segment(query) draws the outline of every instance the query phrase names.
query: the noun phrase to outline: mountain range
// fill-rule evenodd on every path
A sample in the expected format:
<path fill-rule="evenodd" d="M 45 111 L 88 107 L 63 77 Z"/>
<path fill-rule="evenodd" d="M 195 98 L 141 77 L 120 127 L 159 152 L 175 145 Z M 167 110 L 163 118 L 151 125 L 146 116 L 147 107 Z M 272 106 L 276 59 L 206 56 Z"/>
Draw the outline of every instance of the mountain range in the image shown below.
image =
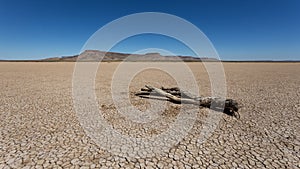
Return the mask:
<path fill-rule="evenodd" d="M 165 56 L 158 53 L 135 54 L 122 53 L 114 52 L 107 52 L 96 50 L 85 50 L 85 51 L 80 54 L 81 55 L 68 56 L 56 57 L 43 59 L 38 61 L 50 62 L 48 61 L 55 62 L 66 62 L 87 61 L 102 61 L 106 62 L 121 61 L 132 61 L 130 62 L 139 61 L 180 61 L 191 62 L 212 61 L 218 61 L 217 59 L 213 58 L 209 58 L 205 57 L 203 58 L 188 56 Z"/>

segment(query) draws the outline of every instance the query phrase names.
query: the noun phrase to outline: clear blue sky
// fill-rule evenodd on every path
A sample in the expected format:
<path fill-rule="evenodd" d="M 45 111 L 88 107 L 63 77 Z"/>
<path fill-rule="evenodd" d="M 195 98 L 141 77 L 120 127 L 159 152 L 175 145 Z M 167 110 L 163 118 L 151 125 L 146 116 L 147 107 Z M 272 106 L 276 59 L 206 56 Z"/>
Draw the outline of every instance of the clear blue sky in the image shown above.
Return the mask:
<path fill-rule="evenodd" d="M 200 0 L 190 1 L 186 0 L 182 1 L 170 0 L 162 1 L 156 0 L 148 1 L 137 0 L 119 1 L 113 0 L 93 1 L 53 0 L 20 1 L 12 0 L 0 0 L 0 59 L 33 59 L 77 54 L 90 36 L 101 27 L 113 20 L 126 15 L 139 12 L 163 12 L 179 16 L 191 22 L 201 29 L 213 43 L 221 58 L 225 60 L 247 60 L 251 59 L 262 60 L 266 59 L 279 60 L 300 60 L 300 0 L 294 0 Z M 187 55 L 191 54 L 189 50 L 183 45 L 173 39 L 161 36 L 151 35 L 140 35 L 125 40 L 112 50 L 122 52 L 132 52 L 146 48 L 160 48 L 168 50 L 176 54 Z"/>

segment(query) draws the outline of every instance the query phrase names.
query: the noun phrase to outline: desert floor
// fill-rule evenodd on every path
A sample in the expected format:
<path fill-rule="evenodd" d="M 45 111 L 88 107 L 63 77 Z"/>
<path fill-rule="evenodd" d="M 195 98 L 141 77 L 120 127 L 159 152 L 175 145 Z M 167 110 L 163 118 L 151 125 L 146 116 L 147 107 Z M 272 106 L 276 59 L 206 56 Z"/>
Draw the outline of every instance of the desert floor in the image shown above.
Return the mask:
<path fill-rule="evenodd" d="M 226 76 L 227 97 L 237 100 L 241 107 L 239 111 L 241 117 L 239 119 L 204 108 L 197 110 L 192 126 L 187 132 L 184 138 L 169 149 L 160 153 L 153 147 L 156 152 L 149 152 L 150 148 L 135 150 L 134 143 L 128 143 L 120 141 L 116 147 L 106 148 L 104 144 L 100 145 L 85 133 L 76 113 L 72 93 L 72 81 L 75 63 L 17 63 L 1 62 L 0 70 L 0 168 L 100 168 L 223 168 L 300 168 L 300 124 L 300 63 L 223 63 Z M 95 81 L 95 91 L 98 103 L 98 107 L 107 123 L 113 129 L 122 135 L 137 139 L 142 138 L 148 138 L 165 132 L 176 120 L 183 105 L 171 103 L 163 100 L 150 99 L 137 97 L 133 94 L 146 84 L 150 84 L 157 87 L 163 86 L 168 87 L 176 86 L 176 80 L 170 75 L 158 69 L 147 69 L 136 74 L 124 91 L 117 90 L 121 96 L 115 98 L 124 109 L 122 103 L 128 102 L 146 115 L 156 109 L 155 104 L 159 105 L 164 102 L 165 108 L 158 115 L 159 117 L 147 123 L 134 122 L 118 111 L 111 93 L 111 84 L 114 78 L 125 78 L 127 71 L 121 71 L 122 76 L 118 77 L 114 72 L 120 63 L 101 63 Z M 212 89 L 208 74 L 202 63 L 186 63 L 192 71 L 200 90 L 198 95 L 211 96 Z M 170 68 L 180 73 L 180 65 L 176 63 L 154 63 Z M 128 71 L 136 66 L 146 66 L 150 63 L 128 63 Z M 209 134 L 200 134 L 205 124 L 214 130 Z M 188 85 L 192 84 L 189 80 L 181 79 Z M 209 117 L 215 118 L 218 120 L 210 123 Z M 183 114 L 188 113 L 189 109 L 184 109 Z M 116 86 L 123 86 L 118 82 Z M 200 143 L 199 139 L 205 140 Z M 129 96 L 127 100 L 124 96 Z"/>

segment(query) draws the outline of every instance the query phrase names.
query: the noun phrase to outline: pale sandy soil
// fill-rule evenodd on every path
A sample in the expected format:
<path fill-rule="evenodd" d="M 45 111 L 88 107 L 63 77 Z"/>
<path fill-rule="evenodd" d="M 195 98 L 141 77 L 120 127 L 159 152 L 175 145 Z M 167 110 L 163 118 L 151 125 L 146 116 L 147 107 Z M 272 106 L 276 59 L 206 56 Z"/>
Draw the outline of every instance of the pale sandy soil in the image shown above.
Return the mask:
<path fill-rule="evenodd" d="M 74 63 L 0 63 L 0 168 L 81 168 L 192 168 L 300 168 L 300 124 L 300 63 L 224 63 L 227 84 L 227 97 L 236 99 L 242 107 L 240 111 L 241 118 L 238 120 L 224 114 L 218 114 L 221 118 L 211 136 L 201 145 L 197 144 L 203 124 L 207 123 L 206 118 L 210 113 L 207 108 L 198 110 L 193 127 L 188 133 L 186 137 L 168 151 L 153 157 L 141 158 L 125 157 L 121 154 L 117 155 L 97 145 L 91 138 L 86 135 L 77 118 L 72 97 L 72 77 L 74 69 Z M 148 123 L 140 123 L 132 122 L 117 111 L 111 96 L 111 82 L 117 63 L 102 63 L 96 79 L 96 93 L 100 109 L 108 123 L 117 131 L 124 135 L 137 138 L 149 137 L 164 132 L 176 118 L 182 105 L 167 102 L 166 110 L 160 114 L 160 118 Z M 158 70 L 150 69 L 137 74 L 130 84 L 129 89 L 130 102 L 140 110 L 151 110 L 148 99 L 144 99 L 137 97 L 132 94 L 146 84 L 151 84 L 156 87 L 165 86 L 171 87 L 176 85 L 176 81 L 169 75 Z M 199 95 L 208 96 L 212 93 L 207 73 L 201 63 L 188 63 L 200 88 Z M 177 68 L 175 63 L 163 63 L 164 66 Z M 129 69 L 138 64 L 148 64 L 146 63 L 130 63 Z M 124 94 L 128 94 L 124 88 Z"/>

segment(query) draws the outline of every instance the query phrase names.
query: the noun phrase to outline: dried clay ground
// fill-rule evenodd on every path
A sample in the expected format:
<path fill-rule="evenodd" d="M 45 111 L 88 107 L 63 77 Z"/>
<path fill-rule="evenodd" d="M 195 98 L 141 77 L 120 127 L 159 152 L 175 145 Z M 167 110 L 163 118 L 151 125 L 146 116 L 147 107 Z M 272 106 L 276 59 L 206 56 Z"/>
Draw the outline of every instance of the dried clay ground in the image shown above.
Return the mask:
<path fill-rule="evenodd" d="M 300 63 L 223 63 L 226 76 L 227 97 L 237 100 L 240 106 L 240 120 L 221 113 L 210 112 L 205 107 L 197 110 L 195 121 L 192 127 L 184 138 L 166 152 L 148 157 L 128 157 L 117 154 L 96 144 L 94 140 L 87 136 L 79 122 L 73 105 L 72 90 L 72 77 L 75 63 L 7 63 L 1 62 L 0 68 L 0 168 L 157 168 L 300 168 L 300 124 Z M 100 70 L 97 74 L 95 89 L 99 106 L 104 118 L 113 129 L 124 135 L 136 138 L 150 137 L 166 131 L 176 118 L 182 105 L 170 103 L 162 100 L 155 100 L 166 104 L 166 108 L 157 119 L 149 123 L 140 123 L 132 122 L 117 111 L 111 95 L 111 83 L 114 72 L 119 63 L 101 63 Z M 135 97 L 134 93 L 148 83 L 156 87 L 164 86 L 169 87 L 176 86 L 176 81 L 168 74 L 157 69 L 147 69 L 137 74 L 132 80 L 128 87 L 124 89 L 124 94 L 129 88 L 129 99 L 131 104 L 141 111 L 151 111 L 150 99 Z M 195 76 L 201 95 L 210 97 L 211 89 L 210 81 L 202 63 L 187 63 Z M 220 117 L 214 130 L 202 144 L 196 143 L 201 135 L 202 126 L 208 122 L 206 118 L 212 113 L 216 113 Z M 165 66 L 176 68 L 176 63 L 160 63 Z M 147 65 L 147 63 L 129 63 L 128 69 L 138 64 Z M 144 150 L 140 150 L 142 155 Z"/>

